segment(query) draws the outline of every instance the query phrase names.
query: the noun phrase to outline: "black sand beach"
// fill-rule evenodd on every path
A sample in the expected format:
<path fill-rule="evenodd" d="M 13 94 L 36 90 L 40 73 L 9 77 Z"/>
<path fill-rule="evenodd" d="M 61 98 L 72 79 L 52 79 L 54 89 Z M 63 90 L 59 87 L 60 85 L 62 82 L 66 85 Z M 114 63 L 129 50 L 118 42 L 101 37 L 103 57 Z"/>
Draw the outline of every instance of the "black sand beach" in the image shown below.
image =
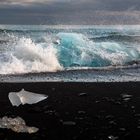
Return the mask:
<path fill-rule="evenodd" d="M 0 140 L 7 140 L 24 139 L 28 138 L 31 140 L 53 140 L 51 139 L 58 140 L 95 140 L 104 140 L 109 139 L 113 140 L 122 139 L 122 140 L 129 139 L 140 139 L 140 108 L 139 110 L 140 102 L 140 82 L 118 82 L 98 83 L 66 82 L 35 82 L 33 83 L 0 83 L 0 117 L 6 116 L 11 117 L 15 117 L 19 116 L 23 118 L 26 122 L 28 126 L 34 126 L 40 129 L 36 134 L 19 134 L 6 129 L 0 129 Z M 23 88 L 28 91 L 49 95 L 48 99 L 33 105 L 26 105 L 17 107 L 13 107 L 10 103 L 8 97 L 8 93 L 12 91 L 19 91 Z"/>

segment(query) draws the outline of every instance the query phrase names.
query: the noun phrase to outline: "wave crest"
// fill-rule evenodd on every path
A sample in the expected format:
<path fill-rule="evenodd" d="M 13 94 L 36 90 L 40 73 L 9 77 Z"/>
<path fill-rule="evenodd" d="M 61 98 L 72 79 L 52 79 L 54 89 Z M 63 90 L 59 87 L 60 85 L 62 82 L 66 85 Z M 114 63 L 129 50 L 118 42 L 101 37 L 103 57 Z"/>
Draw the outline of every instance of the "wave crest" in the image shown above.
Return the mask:
<path fill-rule="evenodd" d="M 135 61 L 139 61 L 140 57 L 140 55 L 139 51 L 135 48 L 125 46 L 116 42 L 94 42 L 90 40 L 85 36 L 81 34 L 73 33 L 60 33 L 57 35 L 60 39 L 60 42 L 58 50 L 59 54 L 59 60 L 64 66 L 65 67 L 70 67 L 74 65 L 80 66 L 95 67 L 101 67 L 113 65 L 124 65 L 130 62 Z"/>
<path fill-rule="evenodd" d="M 10 74 L 19 73 L 38 72 L 42 72 L 49 71 L 54 72 L 62 69 L 61 65 L 60 65 L 56 55 L 57 51 L 50 43 L 47 47 L 42 47 L 42 44 L 36 44 L 29 38 L 19 38 L 21 39 L 17 40 L 16 45 L 14 42 L 13 46 L 10 46 L 11 44 L 8 44 L 9 48 L 10 47 L 9 51 L 6 51 L 6 53 L 2 53 L 1 56 L 5 59 L 1 59 L 0 71 L 1 74 Z M 45 43 L 44 45 L 46 45 Z"/>

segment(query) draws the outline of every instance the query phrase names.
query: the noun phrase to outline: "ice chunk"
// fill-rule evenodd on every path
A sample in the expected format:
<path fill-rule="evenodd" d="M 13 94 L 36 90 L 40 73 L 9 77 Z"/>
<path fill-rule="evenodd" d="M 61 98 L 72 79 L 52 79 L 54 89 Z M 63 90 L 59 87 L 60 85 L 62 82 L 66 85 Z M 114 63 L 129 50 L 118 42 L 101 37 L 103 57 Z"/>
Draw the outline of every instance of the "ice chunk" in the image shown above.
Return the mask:
<path fill-rule="evenodd" d="M 10 129 L 15 132 L 20 133 L 27 133 L 31 134 L 32 133 L 36 133 L 39 129 L 35 127 L 31 127 L 27 126 L 26 125 L 25 121 L 20 117 L 13 118 L 9 118 L 5 116 L 6 117 L 0 118 L 0 128 L 3 128 Z"/>
<path fill-rule="evenodd" d="M 34 104 L 46 99 L 48 96 L 44 95 L 31 92 L 27 91 L 26 92 L 23 88 L 20 92 L 10 92 L 8 96 L 10 101 L 11 102 L 13 106 L 19 106 L 20 104 L 24 105 L 25 104 Z"/>
<path fill-rule="evenodd" d="M 120 138 L 116 136 L 116 137 L 112 135 L 107 137 L 109 138 L 108 139 L 112 140 L 116 140 Z"/>

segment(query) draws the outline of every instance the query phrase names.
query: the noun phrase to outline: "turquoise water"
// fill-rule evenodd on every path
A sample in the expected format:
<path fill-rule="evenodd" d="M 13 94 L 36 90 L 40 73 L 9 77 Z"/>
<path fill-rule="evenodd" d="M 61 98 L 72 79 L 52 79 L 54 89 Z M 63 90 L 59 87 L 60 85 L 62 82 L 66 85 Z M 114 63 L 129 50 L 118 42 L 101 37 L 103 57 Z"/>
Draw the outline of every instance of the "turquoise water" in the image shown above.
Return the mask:
<path fill-rule="evenodd" d="M 97 68 L 114 67 L 135 65 L 139 65 L 140 57 L 140 26 L 42 26 L 44 25 L 37 26 L 27 25 L 29 26 L 7 25 L 0 25 L 0 74 L 9 74 L 43 72 L 54 72 L 69 69 Z"/>

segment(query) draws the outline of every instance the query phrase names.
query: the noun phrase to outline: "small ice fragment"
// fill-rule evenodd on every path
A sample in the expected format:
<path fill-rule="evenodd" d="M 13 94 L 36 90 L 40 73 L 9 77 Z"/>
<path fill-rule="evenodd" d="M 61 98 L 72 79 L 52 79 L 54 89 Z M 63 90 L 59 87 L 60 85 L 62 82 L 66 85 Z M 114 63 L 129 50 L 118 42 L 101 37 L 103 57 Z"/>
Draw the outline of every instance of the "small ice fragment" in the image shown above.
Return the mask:
<path fill-rule="evenodd" d="M 124 101 L 128 101 L 131 100 L 132 95 L 127 94 L 123 94 L 121 95 Z"/>
<path fill-rule="evenodd" d="M 127 101 L 131 100 L 131 98 L 125 98 L 122 100 Z"/>
<path fill-rule="evenodd" d="M 109 121 L 109 124 L 114 125 L 118 124 L 114 121 Z"/>
<path fill-rule="evenodd" d="M 46 99 L 48 96 L 44 95 L 31 92 L 27 91 L 26 92 L 23 88 L 20 92 L 10 92 L 8 96 L 10 101 L 13 106 L 19 106 L 20 104 L 24 105 L 25 104 L 34 104 Z"/>
<path fill-rule="evenodd" d="M 0 118 L 0 128 L 3 128 L 10 129 L 15 132 L 20 133 L 30 133 L 28 134 L 36 133 L 39 129 L 35 127 L 31 127 L 27 126 L 26 125 L 25 121 L 20 117 L 13 118 L 9 118 L 5 116 L 6 117 Z"/>
<path fill-rule="evenodd" d="M 117 140 L 119 138 L 114 136 L 110 135 L 112 136 L 108 136 L 108 139 L 113 140 Z"/>
<path fill-rule="evenodd" d="M 86 96 L 88 94 L 86 93 L 80 93 L 79 96 Z"/>
<path fill-rule="evenodd" d="M 122 94 L 122 98 L 131 98 L 132 96 L 133 95 L 126 94 Z"/>

